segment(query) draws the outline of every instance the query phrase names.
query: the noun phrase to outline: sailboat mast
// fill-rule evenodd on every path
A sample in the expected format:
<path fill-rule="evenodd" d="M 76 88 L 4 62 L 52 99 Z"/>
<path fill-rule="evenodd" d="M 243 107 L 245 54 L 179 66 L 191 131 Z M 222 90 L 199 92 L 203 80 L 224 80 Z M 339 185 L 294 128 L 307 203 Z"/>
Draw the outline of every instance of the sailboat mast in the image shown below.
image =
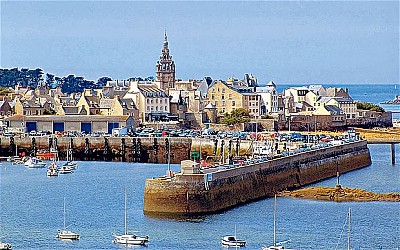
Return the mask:
<path fill-rule="evenodd" d="M 273 246 L 276 246 L 276 195 L 275 193 L 274 200 L 274 216 L 273 231 Z"/>
<path fill-rule="evenodd" d="M 351 249 L 350 244 L 351 227 L 351 210 L 349 207 L 348 214 L 348 250 L 350 250 Z"/>
<path fill-rule="evenodd" d="M 64 215 L 63 218 L 64 216 L 63 221 L 64 230 L 66 230 L 66 209 L 65 200 L 65 196 L 64 199 L 64 204 L 63 204 L 64 210 L 63 214 Z"/>
<path fill-rule="evenodd" d="M 125 200 L 124 215 L 124 222 L 125 232 L 125 236 L 127 233 L 127 190 L 125 186 Z"/>

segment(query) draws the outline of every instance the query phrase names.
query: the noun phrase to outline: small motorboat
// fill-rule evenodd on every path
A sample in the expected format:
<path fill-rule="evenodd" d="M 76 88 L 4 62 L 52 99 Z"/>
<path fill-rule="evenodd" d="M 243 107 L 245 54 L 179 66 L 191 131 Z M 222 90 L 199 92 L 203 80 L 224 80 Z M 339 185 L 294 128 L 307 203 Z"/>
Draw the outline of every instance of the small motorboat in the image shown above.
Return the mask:
<path fill-rule="evenodd" d="M 234 236 L 224 236 L 223 238 L 222 236 L 221 242 L 223 246 L 234 247 L 245 247 L 246 243 L 246 241 L 244 240 L 235 239 L 237 238 Z"/>
<path fill-rule="evenodd" d="M 66 166 L 72 169 L 72 170 L 76 170 L 77 166 L 77 163 L 73 161 L 68 161 L 64 164 L 62 165 L 65 166 Z"/>
<path fill-rule="evenodd" d="M 52 162 L 48 168 L 47 172 L 47 176 L 58 176 L 58 168 L 56 163 L 54 162 Z"/>
<path fill-rule="evenodd" d="M 35 157 L 31 157 L 23 164 L 29 168 L 44 168 L 46 165 L 46 163 L 42 161 Z"/>
<path fill-rule="evenodd" d="M 8 243 L 0 242 L 0 250 L 11 250 L 12 249 L 12 245 Z"/>
<path fill-rule="evenodd" d="M 58 173 L 61 174 L 68 174 L 73 173 L 73 171 L 71 167 L 63 165 L 63 167 L 62 165 L 59 169 L 58 167 Z"/>

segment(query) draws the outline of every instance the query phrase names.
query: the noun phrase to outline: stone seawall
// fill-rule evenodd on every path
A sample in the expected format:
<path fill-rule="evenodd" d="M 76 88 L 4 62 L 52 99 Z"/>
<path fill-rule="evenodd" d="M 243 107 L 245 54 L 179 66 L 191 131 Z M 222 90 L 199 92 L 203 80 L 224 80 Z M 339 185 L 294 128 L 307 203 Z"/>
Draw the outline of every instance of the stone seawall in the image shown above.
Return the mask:
<path fill-rule="evenodd" d="M 49 149 L 53 147 L 57 148 L 61 160 L 66 159 L 67 150 L 72 144 L 73 156 L 75 160 L 125 161 L 132 162 L 163 163 L 167 163 L 167 150 L 165 138 L 153 138 L 139 137 L 135 138 L 129 137 L 52 137 L 46 136 L 24 137 L 15 136 L 17 137 L 0 137 L 0 156 L 3 157 L 18 155 L 34 155 L 38 149 Z M 191 150 L 192 138 L 169 138 L 170 142 L 171 157 L 171 163 L 179 163 L 183 160 L 189 159 Z"/>
<path fill-rule="evenodd" d="M 148 179 L 146 183 L 144 197 L 144 212 L 149 215 L 177 214 L 190 215 L 213 213 L 255 200 L 272 196 L 275 192 L 295 188 L 335 176 L 337 172 L 343 173 L 370 165 L 371 160 L 366 141 L 360 141 L 343 145 L 330 147 L 272 160 L 231 169 L 221 170 L 207 174 L 178 174 L 170 180 Z"/>

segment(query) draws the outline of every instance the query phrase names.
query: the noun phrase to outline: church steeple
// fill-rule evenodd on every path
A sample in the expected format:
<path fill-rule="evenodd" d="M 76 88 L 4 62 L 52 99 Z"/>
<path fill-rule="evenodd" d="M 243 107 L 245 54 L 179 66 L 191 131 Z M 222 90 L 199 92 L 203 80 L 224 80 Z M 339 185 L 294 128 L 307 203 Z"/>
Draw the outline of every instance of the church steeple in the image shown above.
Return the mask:
<path fill-rule="evenodd" d="M 168 51 L 168 41 L 166 29 L 165 28 L 164 37 L 164 46 L 163 47 L 165 51 L 167 49 Z"/>
<path fill-rule="evenodd" d="M 173 60 L 172 61 L 172 57 L 169 53 L 168 40 L 166 29 L 165 30 L 164 35 L 164 39 L 162 53 L 159 60 L 157 61 L 156 66 L 156 82 L 158 83 L 160 88 L 164 90 L 168 93 L 169 88 L 174 88 L 175 78 L 175 64 Z"/>

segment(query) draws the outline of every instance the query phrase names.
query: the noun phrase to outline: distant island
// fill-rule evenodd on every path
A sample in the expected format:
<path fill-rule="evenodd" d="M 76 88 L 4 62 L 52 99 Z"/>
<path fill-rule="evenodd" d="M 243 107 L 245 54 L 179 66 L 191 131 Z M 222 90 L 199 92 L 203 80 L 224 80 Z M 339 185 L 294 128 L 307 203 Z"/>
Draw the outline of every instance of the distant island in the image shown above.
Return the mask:
<path fill-rule="evenodd" d="M 380 103 L 383 104 L 400 104 L 400 96 L 398 95 L 396 95 L 395 99 Z"/>

